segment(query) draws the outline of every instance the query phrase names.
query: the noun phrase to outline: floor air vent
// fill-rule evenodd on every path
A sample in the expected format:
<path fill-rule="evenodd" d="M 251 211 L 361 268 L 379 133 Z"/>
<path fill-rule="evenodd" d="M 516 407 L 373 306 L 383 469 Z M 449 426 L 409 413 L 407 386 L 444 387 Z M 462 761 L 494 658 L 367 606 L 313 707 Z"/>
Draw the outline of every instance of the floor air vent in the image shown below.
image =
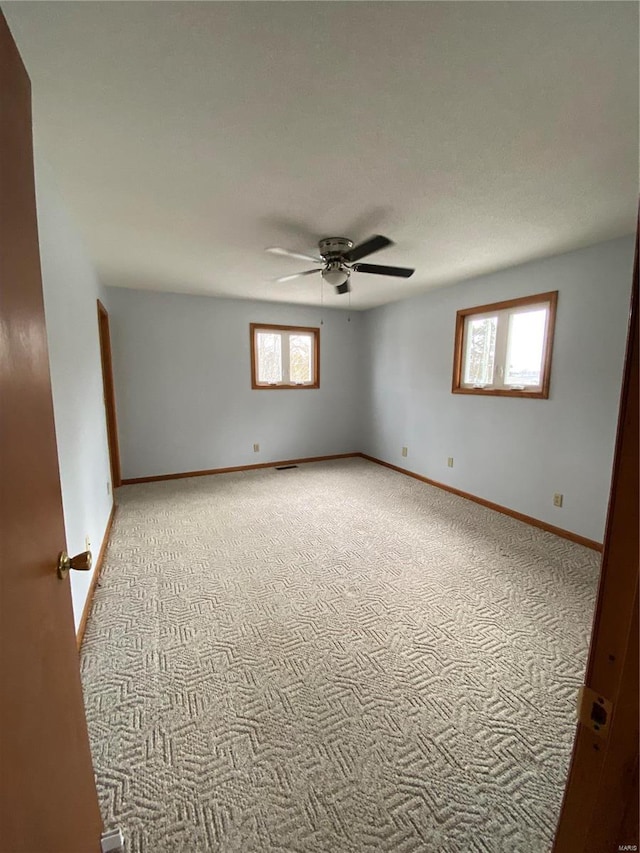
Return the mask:
<path fill-rule="evenodd" d="M 288 465 L 286 466 L 276 466 L 275 470 L 281 471 L 296 468 L 299 466 L 297 465 Z"/>

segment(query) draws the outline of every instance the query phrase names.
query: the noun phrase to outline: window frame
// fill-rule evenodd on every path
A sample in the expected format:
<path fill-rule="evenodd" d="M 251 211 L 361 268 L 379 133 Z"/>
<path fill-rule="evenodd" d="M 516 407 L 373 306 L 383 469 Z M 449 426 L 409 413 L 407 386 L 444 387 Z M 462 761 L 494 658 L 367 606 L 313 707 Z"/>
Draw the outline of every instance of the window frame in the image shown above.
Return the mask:
<path fill-rule="evenodd" d="M 253 390 L 294 390 L 319 389 L 320 385 L 320 327 L 290 326 L 288 325 L 259 323 L 250 323 L 250 349 L 251 371 L 251 386 Z M 302 333 L 311 335 L 313 341 L 312 345 L 313 359 L 313 382 L 304 384 L 287 384 L 281 383 L 267 384 L 258 382 L 258 373 L 256 336 L 259 331 L 293 333 Z"/>
<path fill-rule="evenodd" d="M 452 389 L 452 393 L 485 396 L 515 397 L 537 399 L 548 399 L 549 393 L 558 291 L 551 291 L 530 296 L 511 299 L 457 311 L 456 317 Z M 467 318 L 474 315 L 484 315 L 516 308 L 532 306 L 537 304 L 549 304 L 549 309 L 543 353 L 541 386 L 539 390 L 528 391 L 524 388 L 511 388 L 497 387 L 479 388 L 465 387 L 462 383 L 464 360 L 465 326 Z"/>

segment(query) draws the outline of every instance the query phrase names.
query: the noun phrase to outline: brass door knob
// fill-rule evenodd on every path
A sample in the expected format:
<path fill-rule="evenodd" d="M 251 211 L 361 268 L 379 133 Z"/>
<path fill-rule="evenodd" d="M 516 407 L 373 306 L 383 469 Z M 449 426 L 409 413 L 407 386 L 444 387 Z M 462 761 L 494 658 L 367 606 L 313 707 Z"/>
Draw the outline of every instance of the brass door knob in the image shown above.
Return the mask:
<path fill-rule="evenodd" d="M 84 571 L 90 570 L 92 565 L 92 556 L 91 551 L 86 551 L 70 558 L 66 551 L 62 551 L 59 556 L 58 561 L 57 573 L 59 578 L 63 579 L 67 576 L 69 569 Z"/>

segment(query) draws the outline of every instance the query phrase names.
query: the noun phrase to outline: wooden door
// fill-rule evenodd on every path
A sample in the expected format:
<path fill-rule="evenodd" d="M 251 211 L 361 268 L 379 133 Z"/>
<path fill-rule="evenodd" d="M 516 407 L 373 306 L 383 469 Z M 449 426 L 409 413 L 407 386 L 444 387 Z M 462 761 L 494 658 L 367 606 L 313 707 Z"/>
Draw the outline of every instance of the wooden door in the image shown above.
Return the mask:
<path fill-rule="evenodd" d="M 4 18 L 0 12 L 0 172 L 2 213 L 0 217 L 0 556 L 0 852 L 5 853 L 89 853 L 100 850 L 101 822 L 86 725 L 73 620 L 69 578 L 59 580 L 56 571 L 58 553 L 66 548 L 41 283 L 35 199 L 29 80 Z"/>
<path fill-rule="evenodd" d="M 103 381 L 105 411 L 113 490 L 121 485 L 121 473 L 115 398 L 109 318 L 108 312 L 98 299 L 98 323 Z"/>

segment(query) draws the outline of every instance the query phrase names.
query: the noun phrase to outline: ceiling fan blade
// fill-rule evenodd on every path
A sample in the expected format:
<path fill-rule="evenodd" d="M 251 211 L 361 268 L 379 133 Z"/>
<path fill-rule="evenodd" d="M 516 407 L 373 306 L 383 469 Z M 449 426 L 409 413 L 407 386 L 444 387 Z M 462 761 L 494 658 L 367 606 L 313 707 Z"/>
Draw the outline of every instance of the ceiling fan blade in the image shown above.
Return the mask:
<path fill-rule="evenodd" d="M 410 277 L 415 271 L 414 269 L 370 264 L 363 263 L 361 264 L 354 264 L 352 268 L 353 271 L 406 278 Z"/>
<path fill-rule="evenodd" d="M 310 261 L 317 263 L 322 263 L 322 259 L 318 257 L 313 256 L 302 253 L 294 252 L 288 250 L 280 247 L 270 247 L 265 250 L 271 253 Z"/>
<path fill-rule="evenodd" d="M 346 282 L 340 285 L 336 286 L 336 291 L 338 294 L 342 294 L 347 293 L 351 291 L 351 287 L 349 281 Z"/>
<path fill-rule="evenodd" d="M 393 244 L 393 241 L 381 235 L 375 235 L 368 240 L 355 247 L 349 252 L 344 255 L 345 259 L 349 262 L 353 262 Z"/>
<path fill-rule="evenodd" d="M 318 268 L 300 272 L 295 274 L 292 274 L 275 279 L 276 282 L 280 283 L 284 282 L 303 276 L 309 275 L 314 273 L 321 272 L 322 268 Z"/>

